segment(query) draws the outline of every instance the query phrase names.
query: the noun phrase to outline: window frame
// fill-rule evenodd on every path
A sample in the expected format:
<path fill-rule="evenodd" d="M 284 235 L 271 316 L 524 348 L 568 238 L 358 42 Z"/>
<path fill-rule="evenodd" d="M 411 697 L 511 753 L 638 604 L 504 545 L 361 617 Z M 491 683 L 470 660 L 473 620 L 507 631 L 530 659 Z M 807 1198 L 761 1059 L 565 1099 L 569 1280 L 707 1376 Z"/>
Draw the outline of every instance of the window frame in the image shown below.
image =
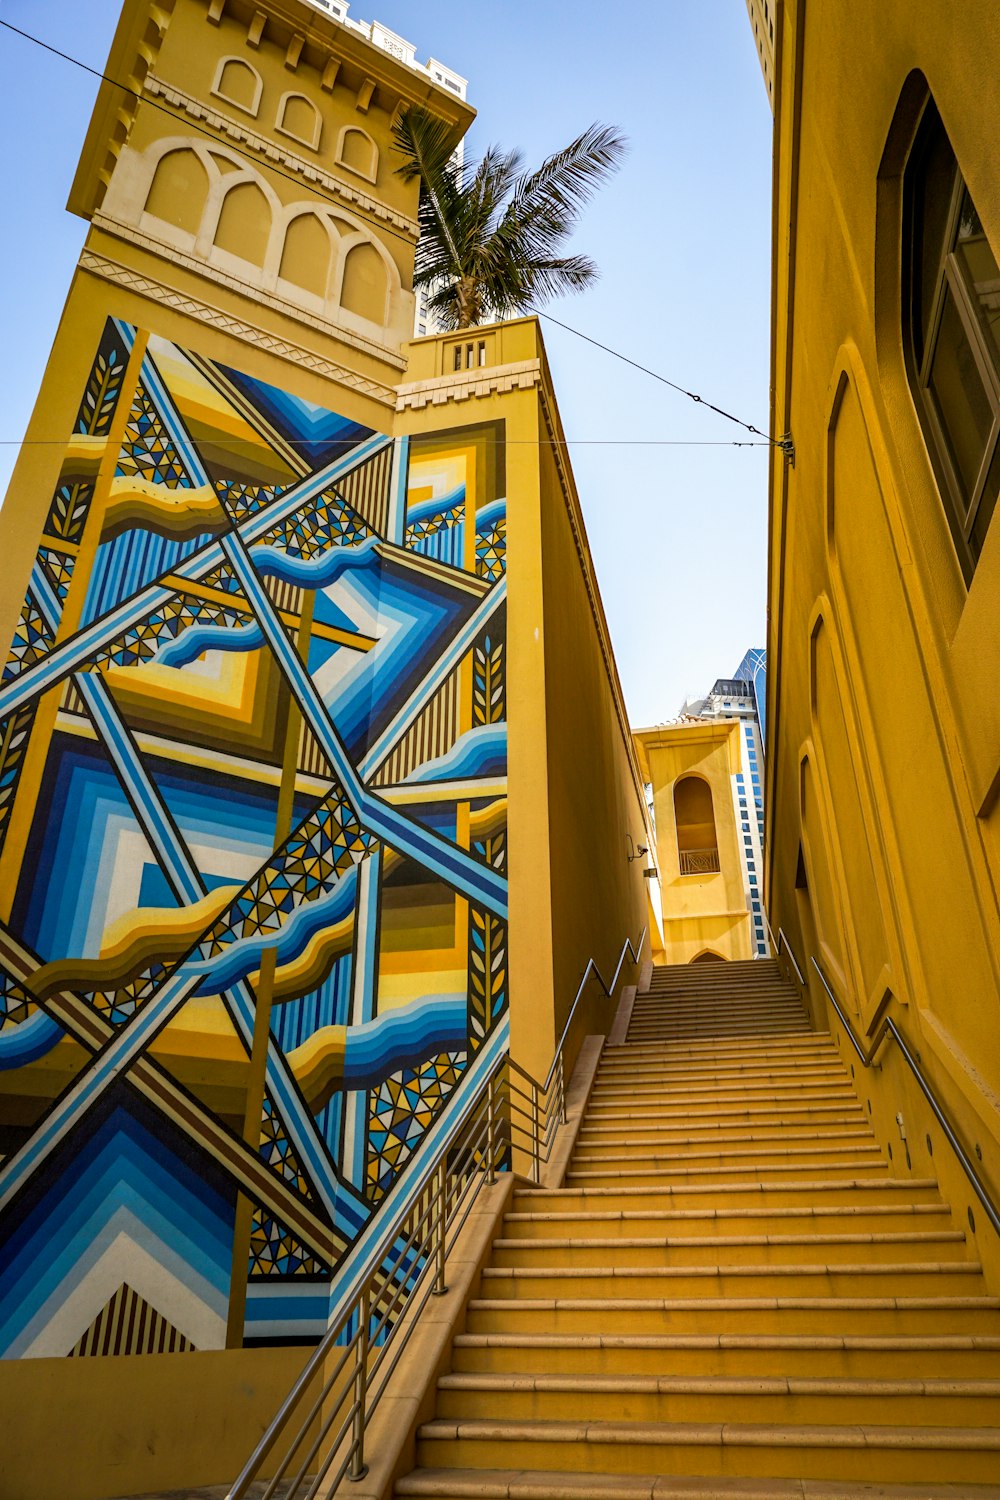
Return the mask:
<path fill-rule="evenodd" d="M 994 465 L 1000 464 L 1000 359 L 993 355 L 976 307 L 975 294 L 958 254 L 958 232 L 963 198 L 965 193 L 979 217 L 949 136 L 933 98 L 928 94 L 916 125 L 903 170 L 903 341 L 910 389 L 936 477 L 943 507 L 966 585 L 970 586 L 981 554 L 974 551 L 972 539 Z M 968 492 L 955 455 L 952 439 L 930 382 L 949 295 L 991 411 L 990 428 L 981 453 L 975 479 Z M 942 132 L 953 161 L 951 192 L 941 243 L 932 272 L 921 267 L 918 243 L 924 219 L 918 217 L 918 203 L 936 130 Z M 932 274 L 933 288 L 925 329 L 921 327 L 921 291 Z M 994 498 L 994 515 L 1000 510 Z"/>

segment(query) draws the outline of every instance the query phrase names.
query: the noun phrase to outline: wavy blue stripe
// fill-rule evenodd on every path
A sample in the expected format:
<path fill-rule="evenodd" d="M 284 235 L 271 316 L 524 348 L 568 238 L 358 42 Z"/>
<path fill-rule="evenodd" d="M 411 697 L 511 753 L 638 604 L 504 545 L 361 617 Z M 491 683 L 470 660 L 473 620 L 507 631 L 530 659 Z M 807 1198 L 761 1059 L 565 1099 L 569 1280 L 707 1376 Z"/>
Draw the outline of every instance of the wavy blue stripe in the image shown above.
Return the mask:
<path fill-rule="evenodd" d="M 13 1069 L 38 1060 L 52 1049 L 64 1034 L 63 1029 L 54 1019 L 44 1012 L 38 1011 L 15 1027 L 0 1031 L 0 1070 Z"/>
<path fill-rule="evenodd" d="M 195 993 L 199 995 L 212 995 L 228 989 L 259 968 L 264 950 L 274 948 L 278 966 L 291 962 L 300 955 L 313 935 L 323 927 L 334 925 L 345 917 L 354 905 L 357 870 L 356 865 L 342 875 L 328 891 L 313 901 L 299 907 L 278 931 L 260 933 L 235 942 L 210 962 L 196 957 L 179 971 L 204 975 Z"/>
<path fill-rule="evenodd" d="M 157 664 L 179 669 L 187 666 L 205 652 L 213 650 L 236 652 L 246 652 L 264 646 L 264 637 L 259 625 L 254 621 L 244 626 L 192 625 L 177 637 L 159 649 L 154 658 Z"/>
<path fill-rule="evenodd" d="M 260 574 L 276 576 L 283 582 L 313 590 L 327 587 L 336 581 L 343 572 L 366 564 L 380 538 L 371 535 L 356 546 L 334 545 L 321 554 L 310 559 L 296 557 L 284 550 L 270 545 L 258 545 L 251 548 L 250 555 Z"/>
<path fill-rule="evenodd" d="M 506 498 L 500 498 L 483 507 L 476 512 L 475 521 L 475 529 L 477 534 L 484 533 L 506 515 Z"/>
<path fill-rule="evenodd" d="M 444 781 L 505 774 L 507 763 L 507 727 L 505 722 L 475 727 L 459 737 L 454 746 L 442 756 L 424 763 L 404 778 L 404 784 Z"/>
<path fill-rule="evenodd" d="M 466 996 L 428 996 L 402 1009 L 386 1013 L 363 1025 L 349 1028 L 345 1039 L 344 1086 L 350 1089 L 369 1088 L 405 1066 L 413 1066 L 442 1051 L 464 1050 L 467 1043 Z"/>
<path fill-rule="evenodd" d="M 431 519 L 465 501 L 466 493 L 466 486 L 462 484 L 443 496 L 433 497 L 407 508 L 406 524 L 410 526 Z"/>

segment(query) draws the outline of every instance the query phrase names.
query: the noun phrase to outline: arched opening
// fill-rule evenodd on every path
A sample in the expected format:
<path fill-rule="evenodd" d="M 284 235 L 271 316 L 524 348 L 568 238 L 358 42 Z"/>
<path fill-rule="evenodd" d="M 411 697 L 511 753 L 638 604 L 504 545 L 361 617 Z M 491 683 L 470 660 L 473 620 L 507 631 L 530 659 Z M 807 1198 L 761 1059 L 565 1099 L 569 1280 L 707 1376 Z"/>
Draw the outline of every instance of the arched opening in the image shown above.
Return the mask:
<path fill-rule="evenodd" d="M 209 190 L 209 179 L 205 166 L 195 151 L 189 148 L 180 148 L 166 153 L 157 165 L 144 206 L 146 213 L 194 237 L 198 232 Z"/>
<path fill-rule="evenodd" d="M 378 253 L 371 244 L 359 244 L 350 250 L 345 260 L 340 299 L 341 305 L 345 310 L 379 325 L 384 325 L 386 318 L 387 286 L 386 270 Z"/>
<path fill-rule="evenodd" d="M 263 266 L 271 228 L 271 208 L 266 196 L 257 184 L 243 181 L 230 189 L 224 199 L 215 235 L 215 246 L 258 267 Z"/>
<path fill-rule="evenodd" d="M 711 789 L 708 783 L 700 776 L 689 775 L 679 779 L 674 786 L 674 806 L 680 871 L 681 875 L 700 875 L 716 873 L 720 870 L 716 827 Z"/>
<path fill-rule="evenodd" d="M 345 127 L 340 136 L 336 157 L 339 163 L 373 183 L 376 181 L 378 162 L 378 150 L 376 144 L 367 133 L 357 127 Z"/>
<path fill-rule="evenodd" d="M 285 235 L 279 271 L 280 278 L 325 301 L 327 294 L 331 249 L 330 234 L 325 224 L 314 213 L 303 213 L 291 220 Z"/>
<path fill-rule="evenodd" d="M 690 961 L 692 963 L 703 963 L 708 962 L 712 963 L 725 962 L 724 956 L 711 950 L 704 950 L 693 957 Z"/>
<path fill-rule="evenodd" d="M 298 93 L 287 93 L 281 98 L 276 121 L 276 129 L 314 150 L 319 149 L 322 121 L 318 109 L 305 95 Z"/>
<path fill-rule="evenodd" d="M 261 77 L 253 66 L 243 59 L 231 57 L 220 60 L 212 90 L 213 94 L 255 117 L 258 113 L 263 85 Z"/>

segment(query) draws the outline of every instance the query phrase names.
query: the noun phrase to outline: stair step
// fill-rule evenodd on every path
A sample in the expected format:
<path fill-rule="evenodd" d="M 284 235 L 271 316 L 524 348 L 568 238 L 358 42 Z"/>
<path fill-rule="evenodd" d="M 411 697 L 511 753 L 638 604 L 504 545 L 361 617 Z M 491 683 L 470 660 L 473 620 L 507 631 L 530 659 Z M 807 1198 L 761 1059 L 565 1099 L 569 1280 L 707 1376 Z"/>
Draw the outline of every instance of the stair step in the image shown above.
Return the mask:
<path fill-rule="evenodd" d="M 965 1235 L 959 1230 L 915 1231 L 873 1232 L 701 1235 L 591 1237 L 581 1234 L 570 1237 L 497 1238 L 493 1243 L 493 1264 L 506 1267 L 549 1266 L 575 1267 L 598 1264 L 612 1252 L 615 1267 L 654 1266 L 665 1262 L 696 1266 L 729 1264 L 749 1251 L 757 1264 L 786 1265 L 801 1260 L 856 1261 L 863 1252 L 866 1263 L 887 1261 L 911 1255 L 915 1261 L 938 1248 L 954 1256 L 966 1250 Z"/>
<path fill-rule="evenodd" d="M 654 1127 L 666 1130 L 676 1129 L 683 1124 L 695 1124 L 698 1129 L 720 1128 L 741 1124 L 804 1123 L 814 1119 L 817 1123 L 866 1117 L 855 1099 L 846 1099 L 777 1108 L 764 1102 L 746 1105 L 735 1103 L 712 1110 L 706 1107 L 664 1110 L 657 1111 Z M 649 1111 L 641 1109 L 628 1108 L 625 1103 L 604 1103 L 592 1100 L 585 1117 L 587 1122 L 580 1130 L 636 1129 L 634 1121 L 640 1121 L 643 1128 L 650 1128 Z"/>
<path fill-rule="evenodd" d="M 768 1264 L 748 1263 L 652 1265 L 594 1264 L 572 1265 L 486 1266 L 481 1275 L 482 1296 L 490 1298 L 613 1298 L 620 1292 L 626 1298 L 684 1298 L 824 1296 L 963 1296 L 981 1290 L 981 1268 L 977 1260 L 931 1262 L 851 1262 Z"/>
<path fill-rule="evenodd" d="M 860 1149 L 824 1159 L 814 1152 L 802 1158 L 763 1164 L 753 1161 L 740 1165 L 704 1165 L 687 1168 L 681 1167 L 633 1166 L 631 1170 L 622 1169 L 571 1166 L 566 1178 L 568 1187 L 607 1185 L 612 1187 L 624 1180 L 626 1184 L 650 1186 L 660 1182 L 683 1186 L 700 1182 L 707 1185 L 722 1185 L 742 1179 L 764 1184 L 780 1177 L 789 1182 L 807 1180 L 819 1171 L 852 1177 L 866 1171 L 874 1175 L 888 1173 L 888 1164 L 873 1150 L 867 1153 Z"/>
<path fill-rule="evenodd" d="M 801 1481 L 770 1478 L 763 1481 L 721 1477 L 629 1475 L 518 1470 L 515 1476 L 506 1470 L 452 1468 L 418 1470 L 396 1482 L 396 1496 L 422 1496 L 437 1500 L 598 1500 L 605 1495 L 611 1500 L 804 1500 L 908 1500 L 1000 1500 L 1000 1486 L 988 1485 L 893 1485 L 889 1488 L 852 1481 L 808 1481 L 805 1489 Z"/>
<path fill-rule="evenodd" d="M 1000 1336 L 963 1335 L 883 1336 L 848 1334 L 703 1333 L 696 1334 L 544 1333 L 461 1333 L 454 1339 L 453 1368 L 462 1371 L 486 1371 L 660 1375 L 666 1371 L 685 1376 L 820 1376 L 875 1379 L 905 1375 L 923 1378 L 996 1378 L 1000 1363 Z"/>
<path fill-rule="evenodd" d="M 561 1211 L 576 1211 L 581 1208 L 600 1207 L 673 1209 L 703 1207 L 710 1198 L 713 1205 L 725 1210 L 733 1206 L 759 1208 L 809 1206 L 815 1202 L 832 1206 L 908 1201 L 918 1192 L 936 1192 L 938 1184 L 934 1179 L 859 1176 L 837 1180 L 828 1176 L 814 1177 L 804 1181 L 771 1180 L 765 1183 L 742 1181 L 719 1184 L 693 1182 L 674 1185 L 664 1183 L 654 1186 L 619 1183 L 613 1186 L 583 1185 L 577 1188 L 516 1190 L 512 1200 L 515 1207 L 529 1202 L 536 1213 L 557 1205 Z"/>
<path fill-rule="evenodd" d="M 891 1379 L 885 1380 L 801 1377 L 707 1378 L 654 1375 L 526 1374 L 452 1372 L 439 1378 L 437 1412 L 439 1419 L 476 1420 L 502 1411 L 505 1420 L 671 1422 L 725 1422 L 735 1401 L 742 1422 L 767 1424 L 814 1423 L 837 1425 L 867 1422 L 875 1426 L 997 1427 L 1000 1422 L 1000 1380 Z"/>
<path fill-rule="evenodd" d="M 574 1162 L 594 1159 L 604 1161 L 628 1159 L 667 1160 L 683 1157 L 685 1161 L 719 1156 L 773 1156 L 780 1142 L 814 1142 L 820 1150 L 825 1142 L 870 1142 L 877 1151 L 871 1126 L 864 1119 L 860 1122 L 829 1122 L 823 1126 L 781 1129 L 756 1126 L 742 1130 L 702 1127 L 683 1134 L 677 1129 L 651 1134 L 634 1135 L 627 1143 L 635 1149 L 630 1153 L 621 1153 L 623 1142 L 590 1136 L 582 1140 L 583 1130 L 578 1138 Z M 716 1148 L 710 1151 L 699 1149 L 707 1146 Z"/>
<path fill-rule="evenodd" d="M 504 1215 L 504 1229 L 510 1238 L 545 1239 L 564 1234 L 569 1240 L 600 1235 L 613 1239 L 680 1235 L 692 1238 L 740 1236 L 759 1232 L 767 1225 L 771 1238 L 790 1233 L 824 1233 L 835 1221 L 846 1233 L 871 1234 L 908 1232 L 915 1227 L 927 1232 L 950 1231 L 951 1215 L 945 1203 L 936 1202 L 826 1207 L 807 1205 L 765 1209 L 751 1207 L 720 1209 L 594 1209 L 583 1211 L 511 1211 Z"/>
<path fill-rule="evenodd" d="M 870 1336 L 965 1335 L 1000 1335 L 1000 1299 L 987 1296 L 906 1296 L 792 1295 L 780 1296 L 612 1297 L 479 1297 L 469 1302 L 467 1331 L 475 1333 L 605 1333 L 610 1329 L 623 1334 L 703 1333 L 706 1328 L 746 1334 L 856 1334 L 862 1326 Z"/>
<path fill-rule="evenodd" d="M 980 1483 L 995 1481 L 1000 1461 L 1000 1430 L 993 1428 L 804 1424 L 780 1427 L 755 1424 L 476 1420 L 452 1421 L 435 1419 L 418 1429 L 418 1460 L 422 1467 L 500 1468 L 509 1465 L 579 1473 L 612 1472 L 740 1477 L 855 1479 Z"/>

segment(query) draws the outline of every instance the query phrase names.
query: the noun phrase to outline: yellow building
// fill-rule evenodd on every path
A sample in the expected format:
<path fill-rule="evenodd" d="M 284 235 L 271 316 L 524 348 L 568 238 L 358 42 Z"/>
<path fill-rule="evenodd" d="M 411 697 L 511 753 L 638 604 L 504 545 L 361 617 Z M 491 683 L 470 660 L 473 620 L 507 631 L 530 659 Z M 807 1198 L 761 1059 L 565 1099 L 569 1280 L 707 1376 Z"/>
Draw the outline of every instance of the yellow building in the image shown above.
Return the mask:
<path fill-rule="evenodd" d="M 408 345 L 418 189 L 395 176 L 390 131 L 396 113 L 420 102 L 460 137 L 473 113 L 455 94 L 302 0 L 126 0 L 106 74 L 88 134 L 69 205 L 91 224 L 5 507 L 0 633 L 10 648 L 0 685 L 0 1391 L 7 1420 L 0 1489 L 23 1500 L 85 1500 L 231 1479 L 322 1331 L 350 1270 L 371 1248 L 425 1136 L 505 1051 L 543 1078 L 589 958 L 607 975 L 647 920 L 647 881 L 628 851 L 650 843 L 645 800 L 538 326 L 532 318 Z M 566 1064 L 588 1031 L 607 1029 L 608 1001 L 596 991 L 577 1010 Z M 52 1447 L 52 1412 L 75 1441 Z"/>
<path fill-rule="evenodd" d="M 714 959 L 745 960 L 754 957 L 754 944 L 741 853 L 741 835 L 738 827 L 735 779 L 741 768 L 741 725 L 735 720 L 690 719 L 634 732 L 645 782 L 652 785 L 656 840 L 656 858 L 662 895 L 664 947 L 656 956 L 662 962 L 675 964 Z"/>
<path fill-rule="evenodd" d="M 769 599 L 768 909 L 806 976 L 815 1021 L 834 1026 L 898 1174 L 935 1175 L 974 1231 L 977 1251 L 1000 1287 L 996 1236 L 895 1042 L 885 1043 L 876 1070 L 862 1070 L 819 980 L 821 970 L 865 1047 L 886 1016 L 897 1025 L 994 1196 L 1000 1192 L 1000 922 L 997 905 L 1000 857 L 1000 531 L 994 512 L 1000 480 L 1000 347 L 996 338 L 1000 275 L 1000 187 L 994 147 L 1000 116 L 1000 38 L 994 6 L 981 0 L 955 7 L 899 0 L 813 0 L 777 6 L 771 432 L 790 437 L 795 456 L 772 455 Z"/>

